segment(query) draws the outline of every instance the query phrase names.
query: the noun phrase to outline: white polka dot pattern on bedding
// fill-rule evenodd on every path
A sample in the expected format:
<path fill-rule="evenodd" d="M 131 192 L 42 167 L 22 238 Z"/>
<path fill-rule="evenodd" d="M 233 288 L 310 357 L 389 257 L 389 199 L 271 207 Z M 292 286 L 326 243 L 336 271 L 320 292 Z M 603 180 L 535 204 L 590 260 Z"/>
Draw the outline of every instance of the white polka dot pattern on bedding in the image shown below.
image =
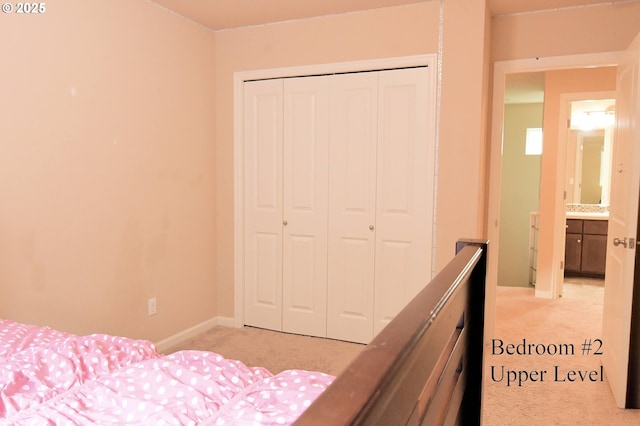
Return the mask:
<path fill-rule="evenodd" d="M 290 369 L 275 376 L 262 367 L 248 367 L 239 361 L 229 360 L 213 352 L 183 351 L 161 358 L 151 343 L 104 335 L 76 336 L 49 329 L 0 320 L 0 400 L 4 405 L 0 404 L 0 424 L 22 425 L 41 424 L 75 425 L 112 424 L 196 425 L 270 425 L 291 424 L 326 388 L 334 378 L 326 374 Z"/>
<path fill-rule="evenodd" d="M 101 334 L 79 336 L 54 330 L 49 328 L 22 324 L 7 320 L 0 320 L 0 402 L 0 419 L 8 418 L 25 409 L 42 403 L 80 384 L 111 373 L 136 362 L 161 357 L 151 342 Z"/>
<path fill-rule="evenodd" d="M 326 374 L 301 370 L 288 370 L 270 378 L 265 379 L 239 393 L 230 404 L 221 409 L 219 413 L 200 424 L 205 425 L 248 425 L 252 424 L 267 425 L 288 425 L 293 423 L 329 385 L 335 377 Z"/>

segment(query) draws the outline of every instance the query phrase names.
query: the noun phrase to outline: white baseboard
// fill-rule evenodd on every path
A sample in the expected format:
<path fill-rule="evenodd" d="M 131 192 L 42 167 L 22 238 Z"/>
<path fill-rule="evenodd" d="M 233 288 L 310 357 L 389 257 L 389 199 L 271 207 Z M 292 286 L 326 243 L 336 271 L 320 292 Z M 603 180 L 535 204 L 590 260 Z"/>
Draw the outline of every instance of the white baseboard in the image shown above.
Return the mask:
<path fill-rule="evenodd" d="M 235 318 L 221 317 L 214 317 L 173 335 L 155 343 L 158 352 L 162 353 L 166 350 L 208 330 L 219 325 L 230 327 L 237 327 Z"/>
<path fill-rule="evenodd" d="M 242 324 L 238 324 L 238 322 L 236 318 L 228 317 L 218 317 L 218 325 L 223 326 L 234 328 L 239 328 L 243 326 Z"/>
<path fill-rule="evenodd" d="M 535 297 L 539 298 L 548 299 L 553 299 L 553 292 L 550 290 L 546 291 L 538 290 L 536 287 L 535 292 Z"/>

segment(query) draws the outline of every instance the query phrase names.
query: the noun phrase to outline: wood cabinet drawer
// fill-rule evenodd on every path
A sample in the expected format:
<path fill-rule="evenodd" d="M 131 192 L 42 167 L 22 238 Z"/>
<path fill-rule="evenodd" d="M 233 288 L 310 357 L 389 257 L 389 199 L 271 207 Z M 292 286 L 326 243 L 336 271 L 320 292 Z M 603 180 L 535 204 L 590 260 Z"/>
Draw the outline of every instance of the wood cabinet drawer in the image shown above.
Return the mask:
<path fill-rule="evenodd" d="M 583 231 L 583 220 L 579 219 L 567 219 L 566 223 L 567 227 L 566 228 L 566 232 L 569 233 L 581 234 Z"/>
<path fill-rule="evenodd" d="M 604 220 L 585 220 L 583 224 L 583 233 L 587 234 L 600 235 L 607 235 L 608 225 L 608 221 Z"/>

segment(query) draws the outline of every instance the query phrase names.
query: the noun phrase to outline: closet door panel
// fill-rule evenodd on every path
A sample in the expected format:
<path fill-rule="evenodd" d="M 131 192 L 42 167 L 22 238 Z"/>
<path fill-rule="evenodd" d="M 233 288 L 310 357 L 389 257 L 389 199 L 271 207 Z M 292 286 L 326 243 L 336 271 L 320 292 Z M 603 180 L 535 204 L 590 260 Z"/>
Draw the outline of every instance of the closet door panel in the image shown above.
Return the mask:
<path fill-rule="evenodd" d="M 398 312 L 405 306 L 408 301 L 405 294 L 407 285 L 411 280 L 412 267 L 409 263 L 412 257 L 412 250 L 414 250 L 414 245 L 408 241 L 395 241 L 389 238 L 380 240 L 377 248 L 376 279 L 376 299 L 378 302 L 376 306 L 377 333 L 389 322 L 393 319 Z"/>
<path fill-rule="evenodd" d="M 328 76 L 285 79 L 284 85 L 284 153 L 283 246 L 283 331 L 326 337 L 327 249 L 328 145 L 328 111 L 329 105 Z"/>
<path fill-rule="evenodd" d="M 244 142 L 245 164 L 245 324 L 275 330 L 282 330 L 282 156 L 283 141 L 282 116 L 282 80 L 271 80 L 244 83 Z"/>
<path fill-rule="evenodd" d="M 331 79 L 330 159 L 329 191 L 330 195 L 328 236 L 329 240 L 329 275 L 327 333 L 328 337 L 365 343 L 369 342 L 373 335 L 373 308 L 374 286 L 375 227 L 377 102 L 378 78 L 376 72 L 370 73 L 336 75 Z"/>
<path fill-rule="evenodd" d="M 433 198 L 434 143 L 433 126 L 430 119 L 433 107 L 429 100 L 435 97 L 429 93 L 428 68 L 415 68 L 379 72 L 378 139 L 376 233 L 375 333 L 379 332 L 418 291 L 429 281 L 431 265 L 431 242 Z"/>

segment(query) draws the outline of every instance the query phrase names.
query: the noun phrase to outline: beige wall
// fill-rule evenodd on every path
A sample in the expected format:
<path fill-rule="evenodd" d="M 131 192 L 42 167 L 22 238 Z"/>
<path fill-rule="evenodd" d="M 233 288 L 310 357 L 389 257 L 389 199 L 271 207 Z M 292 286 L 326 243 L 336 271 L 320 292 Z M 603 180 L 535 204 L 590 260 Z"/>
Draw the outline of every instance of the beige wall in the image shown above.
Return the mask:
<path fill-rule="evenodd" d="M 105 0 L 88 3 L 71 0 L 27 22 L 5 17 L 0 33 L 3 52 L 14 61 L 11 68 L 2 68 L 2 91 L 8 95 L 0 110 L 11 124 L 3 129 L 0 188 L 6 195 L 0 208 L 0 236 L 3 242 L 0 275 L 0 316 L 49 325 L 74 332 L 107 332 L 160 340 L 207 320 L 233 316 L 233 73 L 238 71 L 438 53 L 441 3 L 433 2 L 212 33 L 144 0 L 116 4 Z M 454 241 L 460 236 L 481 237 L 482 229 L 484 155 L 483 118 L 487 103 L 488 21 L 482 1 L 469 8 L 464 0 L 449 0 L 444 11 L 443 70 L 442 110 L 466 120 L 462 127 L 457 119 L 443 119 L 439 163 L 441 183 L 459 186 L 438 193 L 437 268 L 453 256 Z M 158 297 L 158 316 L 146 317 L 146 301 L 152 296 Z M 471 153 L 461 160 L 459 152 Z M 473 33 L 472 49 L 467 37 Z M 37 111 L 37 126 L 31 120 Z"/>
<path fill-rule="evenodd" d="M 214 34 L 146 1 L 68 0 L 48 3 L 44 15 L 2 14 L 0 26 L 0 49 L 2 60 L 0 79 L 0 316 L 81 333 L 106 332 L 157 340 L 215 316 L 216 301 L 215 188 L 215 77 Z M 147 317 L 147 298 L 157 296 L 158 315 Z"/>
<path fill-rule="evenodd" d="M 640 1 L 610 4 L 603 1 L 603 5 L 579 8 L 569 8 L 556 11 L 552 11 L 494 17 L 492 21 L 492 60 L 499 61 L 518 59 L 571 55 L 601 52 L 621 51 L 626 49 L 640 29 Z"/>
<path fill-rule="evenodd" d="M 539 203 L 541 155 L 525 155 L 526 128 L 543 127 L 543 104 L 539 103 L 513 104 L 505 105 L 504 120 L 503 159 L 500 216 L 500 234 L 507 236 L 499 242 L 498 285 L 517 286 L 527 287 L 529 283 L 529 233 L 530 213 L 538 211 Z"/>
<path fill-rule="evenodd" d="M 436 226 L 436 270 L 440 270 L 453 257 L 455 242 L 460 238 L 485 238 L 487 180 L 486 179 L 487 147 L 487 114 L 489 102 L 489 42 L 492 29 L 484 0 L 446 0 L 443 9 L 443 37 L 442 94 L 439 129 L 439 145 Z"/>
<path fill-rule="evenodd" d="M 0 113 L 3 117 L 0 140 L 0 316 L 42 323 L 76 332 L 103 331 L 158 340 L 215 317 L 233 316 L 233 73 L 239 71 L 435 53 L 442 46 L 436 245 L 436 270 L 452 256 L 454 241 L 460 236 L 482 237 L 485 231 L 487 124 L 490 58 L 501 60 L 553 55 L 622 50 L 640 29 L 640 2 L 488 19 L 484 1 L 448 0 L 213 33 L 143 0 L 122 2 L 67 0 L 39 16 L 4 15 L 0 29 L 0 49 L 12 65 L 0 67 Z M 146 300 L 158 296 L 158 316 L 146 317 Z M 439 40 L 441 16 L 443 39 Z"/>

